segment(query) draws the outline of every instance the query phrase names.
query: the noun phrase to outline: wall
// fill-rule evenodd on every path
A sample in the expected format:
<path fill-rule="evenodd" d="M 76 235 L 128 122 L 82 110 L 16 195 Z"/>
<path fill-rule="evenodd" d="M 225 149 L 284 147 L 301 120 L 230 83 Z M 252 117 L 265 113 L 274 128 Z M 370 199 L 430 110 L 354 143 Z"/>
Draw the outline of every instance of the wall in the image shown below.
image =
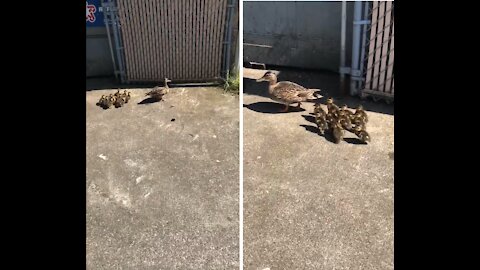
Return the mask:
<path fill-rule="evenodd" d="M 105 27 L 87 27 L 86 46 L 86 73 L 87 77 L 108 76 L 113 76 L 114 74 L 113 66 L 109 44 L 106 29 Z"/>
<path fill-rule="evenodd" d="M 114 75 L 114 71 L 108 39 L 107 32 L 105 26 L 103 10 L 102 9 L 101 0 L 87 0 L 86 5 L 86 77 L 109 76 Z"/>
<path fill-rule="evenodd" d="M 244 2 L 244 62 L 253 61 L 273 65 L 329 70 L 338 72 L 340 63 L 341 35 L 341 2 Z M 353 16 L 353 2 L 347 2 L 347 14 L 346 65 L 350 67 L 351 57 L 351 48 Z"/>
<path fill-rule="evenodd" d="M 86 51 L 86 73 L 87 77 L 114 76 L 114 71 L 111 54 L 110 47 L 106 30 L 103 20 L 103 12 L 100 7 L 100 0 L 89 0 L 87 5 L 94 5 L 96 10 L 95 13 L 95 23 L 88 22 L 88 17 L 89 11 L 87 6 Z M 235 49 L 237 45 L 236 42 L 238 39 L 238 6 L 239 0 L 235 1 L 237 8 L 235 8 L 234 19 L 233 18 L 234 23 L 232 31 L 232 40 L 230 64 L 232 67 L 236 61 L 234 57 L 238 56 Z M 222 58 L 222 51 L 220 51 L 217 58 Z M 179 1 L 175 0 L 170 3 L 178 3 Z M 220 63 L 224 63 L 222 59 L 220 59 Z M 165 0 L 161 5 L 165 5 Z M 169 46 L 169 48 L 174 48 L 174 46 Z M 223 41 L 223 36 L 221 38 Z"/>

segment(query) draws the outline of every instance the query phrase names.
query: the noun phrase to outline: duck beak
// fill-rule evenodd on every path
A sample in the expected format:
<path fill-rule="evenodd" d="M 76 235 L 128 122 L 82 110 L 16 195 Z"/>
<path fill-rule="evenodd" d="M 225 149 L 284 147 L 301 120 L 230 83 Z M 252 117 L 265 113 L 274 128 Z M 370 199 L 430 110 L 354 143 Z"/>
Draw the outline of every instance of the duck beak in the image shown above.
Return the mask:
<path fill-rule="evenodd" d="M 256 82 L 261 82 L 265 81 L 264 77 L 257 79 Z"/>

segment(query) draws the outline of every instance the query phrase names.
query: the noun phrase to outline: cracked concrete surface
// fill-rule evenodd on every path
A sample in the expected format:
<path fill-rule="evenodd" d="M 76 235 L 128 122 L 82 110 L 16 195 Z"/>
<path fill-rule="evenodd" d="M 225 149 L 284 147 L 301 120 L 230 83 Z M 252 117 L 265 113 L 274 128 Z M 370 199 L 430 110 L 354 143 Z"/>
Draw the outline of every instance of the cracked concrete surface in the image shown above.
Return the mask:
<path fill-rule="evenodd" d="M 394 132 L 393 107 L 353 98 L 337 98 L 339 104 L 346 103 L 352 108 L 359 103 L 363 104 L 369 116 L 367 128 L 373 141 L 367 145 L 359 144 L 354 135 L 347 132 L 346 139 L 338 145 L 317 134 L 312 114 L 313 103 L 302 103 L 303 110 L 286 113 L 275 113 L 284 107 L 267 98 L 267 84 L 254 82 L 255 76 L 261 76 L 265 72 L 249 71 L 250 79 L 244 79 L 244 236 L 244 270 L 279 269 L 366 269 L 393 269 L 393 250 Z M 278 80 L 290 80 L 312 88 L 322 88 L 323 102 L 330 96 L 337 96 L 338 76 L 334 74 L 281 70 Z"/>
<path fill-rule="evenodd" d="M 238 96 L 224 93 L 222 89 L 210 87 L 192 87 L 188 88 L 173 88 L 163 102 L 142 104 L 147 88 L 127 89 L 133 93 L 130 102 L 121 108 L 104 110 L 95 105 L 101 95 L 115 92 L 117 88 L 91 91 L 86 93 L 87 124 L 87 269 L 238 269 L 239 246 L 238 242 L 239 146 Z"/>

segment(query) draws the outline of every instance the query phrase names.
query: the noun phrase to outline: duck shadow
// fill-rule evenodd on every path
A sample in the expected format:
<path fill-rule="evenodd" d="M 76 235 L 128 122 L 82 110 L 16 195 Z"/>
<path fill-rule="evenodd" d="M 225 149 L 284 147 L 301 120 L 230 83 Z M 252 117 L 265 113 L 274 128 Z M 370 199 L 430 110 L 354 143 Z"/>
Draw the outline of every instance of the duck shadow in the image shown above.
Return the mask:
<path fill-rule="evenodd" d="M 282 112 L 283 108 L 284 110 L 284 105 L 279 103 L 269 102 L 256 102 L 246 105 L 245 103 L 243 106 L 253 111 L 262 113 L 275 114 L 287 113 L 296 112 L 301 112 L 306 110 L 302 108 L 294 107 L 290 106 L 288 112 Z"/>
<path fill-rule="evenodd" d="M 332 133 L 329 130 L 325 131 L 324 135 L 318 134 L 319 130 L 316 126 L 306 125 L 299 125 L 304 128 L 308 131 L 318 135 L 321 137 L 323 137 L 328 141 L 334 143 L 335 143 L 335 140 Z M 366 145 L 367 143 L 361 141 L 360 139 L 356 138 L 343 138 L 344 141 L 351 144 L 360 145 Z"/>
<path fill-rule="evenodd" d="M 330 133 L 332 132 L 324 131 L 326 132 L 322 135 L 323 134 L 319 134 L 319 130 L 316 126 L 306 125 L 299 125 L 304 128 L 308 131 L 313 133 L 321 137 L 323 137 L 328 141 L 332 143 L 336 142 L 335 141 L 333 135 Z"/>
<path fill-rule="evenodd" d="M 367 145 L 367 143 L 366 142 L 362 142 L 360 139 L 356 138 L 351 138 L 352 137 L 348 138 L 344 138 L 343 140 L 348 143 L 358 145 Z"/>
<path fill-rule="evenodd" d="M 314 115 L 313 113 L 310 113 L 310 115 L 302 115 L 303 118 L 309 122 L 316 124 L 315 117 L 311 115 Z"/>
<path fill-rule="evenodd" d="M 158 100 L 150 97 L 148 98 L 147 98 L 143 100 L 136 104 L 142 105 L 154 103 L 160 102 L 162 100 Z"/>

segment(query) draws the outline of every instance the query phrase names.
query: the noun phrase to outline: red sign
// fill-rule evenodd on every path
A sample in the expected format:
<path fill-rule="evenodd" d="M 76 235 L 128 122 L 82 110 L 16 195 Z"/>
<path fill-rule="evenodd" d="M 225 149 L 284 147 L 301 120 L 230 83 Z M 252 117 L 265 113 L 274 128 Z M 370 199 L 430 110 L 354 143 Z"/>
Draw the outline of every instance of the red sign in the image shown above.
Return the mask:
<path fill-rule="evenodd" d="M 95 14 L 97 10 L 95 6 L 93 5 L 89 5 L 87 0 L 86 5 L 86 21 L 92 23 L 94 23 L 96 19 Z"/>

